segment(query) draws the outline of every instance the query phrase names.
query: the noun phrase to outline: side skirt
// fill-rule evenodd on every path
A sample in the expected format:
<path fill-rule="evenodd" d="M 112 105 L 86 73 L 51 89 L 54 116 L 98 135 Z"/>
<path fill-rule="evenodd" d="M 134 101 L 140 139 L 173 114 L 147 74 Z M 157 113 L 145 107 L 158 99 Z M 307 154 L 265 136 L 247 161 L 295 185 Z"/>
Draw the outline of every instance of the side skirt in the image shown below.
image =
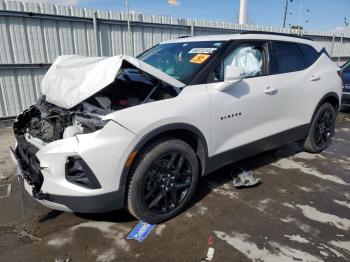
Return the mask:
<path fill-rule="evenodd" d="M 254 155 L 292 143 L 300 140 L 304 138 L 308 135 L 310 124 L 306 124 L 279 133 L 259 140 L 230 150 L 211 157 L 207 160 L 206 170 L 205 174 L 208 174 L 220 168 L 232 163 Z"/>

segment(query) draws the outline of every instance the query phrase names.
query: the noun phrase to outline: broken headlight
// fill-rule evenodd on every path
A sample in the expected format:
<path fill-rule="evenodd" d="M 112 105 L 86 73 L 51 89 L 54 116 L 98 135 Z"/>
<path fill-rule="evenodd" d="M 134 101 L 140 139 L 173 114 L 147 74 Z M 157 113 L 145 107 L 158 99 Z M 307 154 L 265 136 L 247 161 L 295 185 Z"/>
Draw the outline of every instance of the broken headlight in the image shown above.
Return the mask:
<path fill-rule="evenodd" d="M 110 121 L 108 120 L 102 120 L 102 118 L 87 116 L 75 116 L 75 122 L 79 124 L 84 128 L 84 132 L 82 133 L 88 133 L 93 132 L 97 130 L 101 129 Z"/>

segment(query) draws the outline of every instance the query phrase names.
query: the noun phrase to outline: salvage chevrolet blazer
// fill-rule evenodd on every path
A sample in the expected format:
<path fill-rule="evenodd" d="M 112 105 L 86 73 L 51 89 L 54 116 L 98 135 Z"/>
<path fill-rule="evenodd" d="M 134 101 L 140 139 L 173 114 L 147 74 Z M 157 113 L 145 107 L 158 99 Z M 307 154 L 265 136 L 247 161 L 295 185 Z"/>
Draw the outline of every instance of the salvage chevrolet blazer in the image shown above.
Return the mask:
<path fill-rule="evenodd" d="M 308 152 L 316 153 L 325 149 L 330 143 L 340 102 L 342 83 L 337 71 L 337 67 L 328 56 L 325 50 L 312 41 L 301 38 L 269 33 L 246 33 L 228 35 L 188 37 L 163 42 L 146 51 L 135 58 L 123 55 L 107 58 L 97 57 L 59 56 L 44 77 L 41 84 L 42 96 L 37 103 L 19 115 L 14 124 L 14 132 L 17 142 L 11 153 L 18 164 L 25 182 L 25 189 L 36 199 L 47 207 L 59 210 L 78 212 L 102 212 L 125 207 L 137 218 L 150 223 L 159 223 L 173 217 L 183 210 L 193 195 L 200 177 L 228 164 L 264 151 L 297 141 Z"/>

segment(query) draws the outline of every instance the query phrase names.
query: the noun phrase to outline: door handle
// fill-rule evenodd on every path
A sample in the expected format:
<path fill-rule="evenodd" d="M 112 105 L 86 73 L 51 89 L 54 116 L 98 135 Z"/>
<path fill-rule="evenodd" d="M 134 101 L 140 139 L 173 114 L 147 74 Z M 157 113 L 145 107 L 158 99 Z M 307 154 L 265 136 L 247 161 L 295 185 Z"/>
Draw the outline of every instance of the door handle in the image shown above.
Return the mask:
<path fill-rule="evenodd" d="M 320 80 L 320 76 L 316 75 L 311 75 L 309 79 L 311 80 L 309 81 L 316 81 Z"/>
<path fill-rule="evenodd" d="M 263 91 L 267 94 L 270 95 L 275 95 L 276 94 L 278 90 L 272 87 L 265 87 L 267 88 Z"/>

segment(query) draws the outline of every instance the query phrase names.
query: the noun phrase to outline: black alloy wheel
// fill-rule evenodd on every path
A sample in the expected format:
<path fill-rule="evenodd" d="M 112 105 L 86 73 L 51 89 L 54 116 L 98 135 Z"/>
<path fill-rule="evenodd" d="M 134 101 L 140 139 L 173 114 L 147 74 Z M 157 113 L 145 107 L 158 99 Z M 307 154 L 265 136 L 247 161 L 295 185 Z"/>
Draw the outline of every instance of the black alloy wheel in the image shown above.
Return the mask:
<path fill-rule="evenodd" d="M 325 110 L 319 115 L 317 121 L 316 119 L 316 123 L 314 131 L 315 142 L 318 147 L 323 147 L 328 144 L 334 132 L 334 123 L 332 115 L 334 113 L 330 110 L 329 109 Z"/>
<path fill-rule="evenodd" d="M 137 157 L 130 173 L 127 188 L 127 204 L 129 212 L 137 218 L 146 222 L 153 224 L 157 224 L 167 220 L 179 214 L 185 207 L 191 198 L 195 190 L 199 177 L 199 166 L 197 157 L 191 146 L 182 140 L 174 138 L 162 138 L 147 145 L 140 153 Z"/>
<path fill-rule="evenodd" d="M 321 153 L 324 149 L 328 147 L 334 134 L 335 125 L 336 117 L 336 108 L 332 104 L 328 103 L 323 103 L 317 110 L 312 120 L 308 134 L 308 136 L 300 142 L 304 150 L 311 153 Z"/>
<path fill-rule="evenodd" d="M 192 181 L 192 169 L 190 163 L 190 161 L 187 156 L 180 152 L 172 152 L 160 157 L 160 158 L 155 161 L 149 170 L 145 173 L 144 194 L 144 201 L 148 208 L 153 212 L 159 214 L 164 214 L 174 209 L 182 203 L 189 191 Z"/>

